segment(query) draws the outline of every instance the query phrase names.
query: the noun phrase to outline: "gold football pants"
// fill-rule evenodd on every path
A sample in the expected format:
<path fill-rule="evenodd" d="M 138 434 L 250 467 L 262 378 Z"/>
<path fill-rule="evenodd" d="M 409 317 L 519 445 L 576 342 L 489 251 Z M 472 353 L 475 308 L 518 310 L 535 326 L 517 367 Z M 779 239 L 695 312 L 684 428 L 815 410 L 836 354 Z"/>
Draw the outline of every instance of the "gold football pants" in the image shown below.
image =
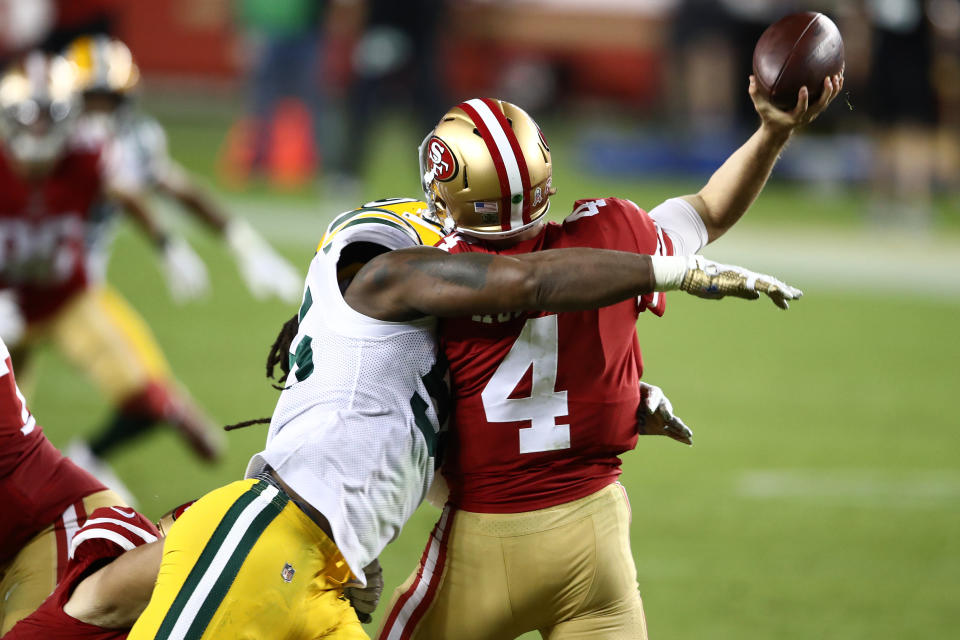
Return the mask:
<path fill-rule="evenodd" d="M 431 640 L 454 638 L 461 640 L 511 640 L 526 632 L 537 630 L 548 640 L 602 639 L 607 640 L 643 640 L 648 636 L 629 540 L 630 508 L 622 485 L 615 483 L 585 498 L 542 510 L 512 514 L 481 514 L 446 508 L 436 526 L 416 572 L 395 592 L 378 639 L 383 640 Z"/>
<path fill-rule="evenodd" d="M 77 294 L 51 318 L 29 327 L 25 346 L 27 350 L 36 342 L 51 341 L 70 362 L 86 374 L 114 405 L 118 405 L 143 388 L 148 382 L 168 380 L 170 376 L 169 367 L 150 329 L 133 308 L 111 287 L 105 285 L 90 288 Z"/>
<path fill-rule="evenodd" d="M 334 543 L 283 492 L 263 481 L 245 479 L 210 492 L 186 510 L 173 526 L 164 543 L 163 559 L 150 603 L 129 634 L 129 640 L 299 639 L 369 640 L 348 601 L 343 596 L 343 587 L 350 577 L 349 568 Z"/>

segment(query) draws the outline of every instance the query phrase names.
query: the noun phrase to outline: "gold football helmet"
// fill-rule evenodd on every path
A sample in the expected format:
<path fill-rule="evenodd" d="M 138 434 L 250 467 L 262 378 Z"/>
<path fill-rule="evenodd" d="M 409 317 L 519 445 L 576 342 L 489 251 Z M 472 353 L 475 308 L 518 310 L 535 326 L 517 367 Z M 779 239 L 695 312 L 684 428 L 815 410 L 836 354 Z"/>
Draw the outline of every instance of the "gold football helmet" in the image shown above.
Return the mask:
<path fill-rule="evenodd" d="M 79 37 L 68 46 L 64 53 L 65 57 L 75 65 L 81 89 L 84 93 L 112 94 L 121 97 L 126 97 L 138 86 L 140 78 L 139 70 L 128 47 L 122 41 L 103 35 Z"/>
<path fill-rule="evenodd" d="M 71 126 L 78 114 L 80 101 L 72 65 L 60 56 L 49 56 L 39 51 L 27 55 L 23 61 L 5 70 L 0 78 L 0 137 L 4 146 L 15 160 L 31 171 L 45 169 L 60 157 L 72 130 Z"/>
<path fill-rule="evenodd" d="M 420 162 L 423 190 L 431 209 L 443 222 L 447 231 L 455 228 L 464 233 L 487 238 L 509 237 L 541 223 L 549 208 L 549 197 L 555 193 L 552 183 L 552 165 L 549 147 L 538 125 L 525 111 L 507 101 L 484 98 L 468 100 L 449 110 L 420 146 Z"/>

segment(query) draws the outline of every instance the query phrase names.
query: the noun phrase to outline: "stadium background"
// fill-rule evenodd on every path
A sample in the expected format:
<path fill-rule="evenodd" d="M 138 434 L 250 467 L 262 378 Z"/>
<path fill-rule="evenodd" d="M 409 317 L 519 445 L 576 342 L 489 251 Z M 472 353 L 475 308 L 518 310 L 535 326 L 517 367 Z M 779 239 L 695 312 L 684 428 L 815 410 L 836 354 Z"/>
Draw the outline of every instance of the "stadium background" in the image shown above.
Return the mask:
<path fill-rule="evenodd" d="M 662 439 L 645 439 L 624 458 L 624 477 L 633 505 L 633 547 L 653 638 L 949 638 L 960 623 L 960 423 L 955 414 L 960 356 L 960 199 L 958 195 L 956 63 L 960 18 L 950 23 L 951 1 L 904 3 L 925 10 L 929 24 L 939 23 L 937 68 L 901 71 L 934 75 L 939 119 L 918 124 L 932 135 L 918 152 L 932 164 L 929 205 L 878 212 L 891 196 L 877 191 L 871 176 L 883 146 L 883 129 L 897 126 L 874 114 L 868 49 L 846 32 L 849 94 L 789 148 L 774 179 L 743 222 L 704 254 L 775 274 L 805 289 L 805 298 L 784 314 L 767 303 L 704 303 L 673 293 L 665 318 L 641 317 L 638 325 L 648 380 L 663 387 L 695 434 L 693 449 Z M 515 99 L 529 108 L 547 134 L 554 156 L 557 218 L 579 197 L 618 195 L 650 208 L 670 196 L 697 190 L 713 161 L 731 151 L 754 122 L 739 98 L 695 107 L 684 91 L 686 37 L 675 1 L 451 1 L 437 27 L 444 104 L 481 92 Z M 145 75 L 141 108 L 159 117 L 168 130 L 171 155 L 204 179 L 234 214 L 245 217 L 304 272 L 328 219 L 344 208 L 376 197 L 417 194 L 415 148 L 423 132 L 410 108 L 403 79 L 383 94 L 359 174 L 345 178 L 311 166 L 310 152 L 294 144 L 280 164 L 237 173 L 238 125 L 245 113 L 244 40 L 229 0 L 72 1 L 110 16 L 109 29 L 128 42 Z M 214 289 L 207 299 L 178 308 L 171 302 L 148 244 L 125 227 L 118 234 L 108 276 L 152 326 L 179 377 L 222 424 L 270 414 L 277 395 L 262 375 L 266 349 L 293 308 L 251 299 L 223 247 L 172 211 L 164 210 L 209 264 Z M 111 460 L 150 517 L 241 475 L 249 456 L 261 446 L 266 429 L 254 427 L 228 434 L 230 450 L 222 464 L 205 468 L 168 432 L 158 429 Z M 54 443 L 63 447 L 74 434 L 89 434 L 108 414 L 103 400 L 52 352 L 44 352 L 26 397 Z M 349 110 L 349 88 L 363 34 L 363 2 L 336 2 L 318 26 L 318 78 L 330 103 Z M 740 25 L 725 41 L 740 62 L 762 25 L 798 6 L 823 8 L 854 25 L 858 2 L 726 2 Z M 383 557 L 388 593 L 414 568 L 437 512 L 425 505 Z M 734 62 L 729 83 L 745 95 L 748 67 Z M 296 116 L 283 125 L 303 132 Z"/>

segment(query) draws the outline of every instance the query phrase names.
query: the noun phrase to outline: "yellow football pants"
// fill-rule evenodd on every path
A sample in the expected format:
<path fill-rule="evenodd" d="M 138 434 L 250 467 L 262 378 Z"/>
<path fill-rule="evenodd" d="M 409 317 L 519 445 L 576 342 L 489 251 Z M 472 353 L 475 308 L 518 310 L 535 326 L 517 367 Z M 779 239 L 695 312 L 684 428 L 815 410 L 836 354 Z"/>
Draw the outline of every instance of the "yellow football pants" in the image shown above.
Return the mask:
<path fill-rule="evenodd" d="M 369 640 L 348 601 L 343 596 L 343 587 L 350 577 L 350 570 L 335 544 L 285 494 L 266 482 L 244 479 L 216 490 L 197 501 L 176 521 L 165 540 L 162 564 L 150 603 L 129 634 L 129 640 L 191 640 L 224 639 L 249 640 L 300 639 Z"/>
<path fill-rule="evenodd" d="M 382 640 L 510 640 L 535 629 L 547 640 L 646 640 L 647 630 L 629 540 L 630 509 L 623 487 L 616 482 L 590 496 L 555 507 L 517 514 L 481 514 L 446 508 L 436 526 L 417 570 L 394 594 L 377 639 Z"/>
<path fill-rule="evenodd" d="M 106 490 L 85 496 L 78 504 L 70 506 L 56 521 L 32 538 L 6 566 L 0 568 L 0 636 L 6 634 L 16 622 L 33 612 L 53 591 L 66 564 L 70 541 L 74 532 L 79 528 L 80 522 L 96 509 L 111 506 L 128 506 L 114 491 Z"/>

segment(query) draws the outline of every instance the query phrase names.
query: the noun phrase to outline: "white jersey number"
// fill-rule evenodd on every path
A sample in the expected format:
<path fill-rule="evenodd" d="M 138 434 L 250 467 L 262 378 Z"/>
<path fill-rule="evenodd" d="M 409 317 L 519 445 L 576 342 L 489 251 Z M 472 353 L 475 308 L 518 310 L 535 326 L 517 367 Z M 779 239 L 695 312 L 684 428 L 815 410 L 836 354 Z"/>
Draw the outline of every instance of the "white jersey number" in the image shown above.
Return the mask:
<path fill-rule="evenodd" d="M 567 391 L 555 391 L 558 361 L 558 320 L 556 315 L 527 319 L 519 336 L 481 394 L 487 422 L 505 422 L 530 421 L 531 426 L 519 429 L 519 450 L 521 454 L 566 449 L 570 447 L 570 432 L 568 424 L 556 424 L 556 418 L 568 415 Z M 509 398 L 531 367 L 532 383 L 529 397 Z"/>
<path fill-rule="evenodd" d="M 14 380 L 14 388 L 16 396 L 20 404 L 20 419 L 22 426 L 20 430 L 23 435 L 28 435 L 36 428 L 36 420 L 29 412 L 25 398 Z M 4 344 L 0 340 L 0 378 L 12 373 L 10 369 L 6 364 L 6 359 L 9 355 Z"/>

